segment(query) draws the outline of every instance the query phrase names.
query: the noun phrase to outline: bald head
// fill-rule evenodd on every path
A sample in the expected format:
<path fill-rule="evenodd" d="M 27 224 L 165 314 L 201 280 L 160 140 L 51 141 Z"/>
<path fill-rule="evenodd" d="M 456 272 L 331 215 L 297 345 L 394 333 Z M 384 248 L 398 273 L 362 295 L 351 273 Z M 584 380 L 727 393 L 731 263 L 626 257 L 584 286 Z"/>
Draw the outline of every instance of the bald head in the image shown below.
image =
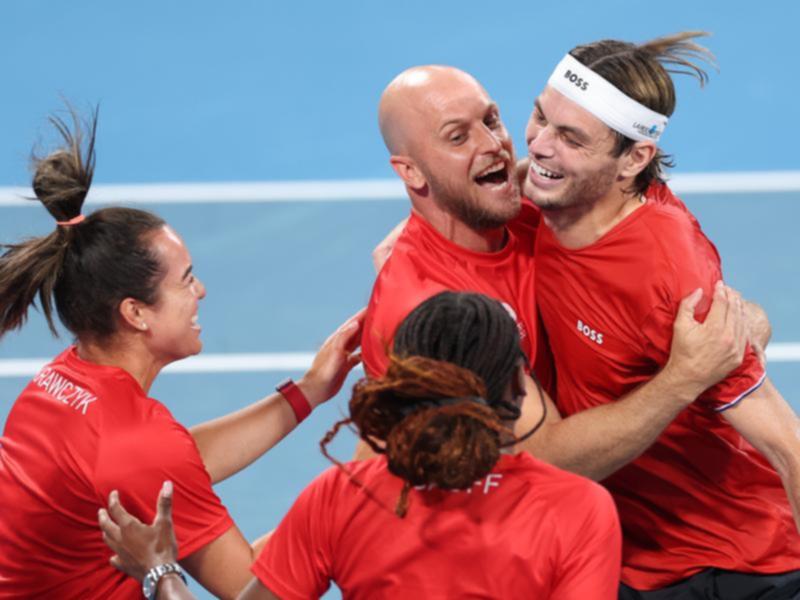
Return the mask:
<path fill-rule="evenodd" d="M 387 86 L 382 95 L 379 106 L 379 125 L 386 147 L 392 155 L 413 153 L 414 143 L 420 139 L 420 134 L 429 123 L 429 118 L 441 112 L 452 98 L 464 94 L 478 94 L 488 97 L 486 91 L 471 75 L 454 67 L 434 65 L 411 67 L 401 73 Z"/>

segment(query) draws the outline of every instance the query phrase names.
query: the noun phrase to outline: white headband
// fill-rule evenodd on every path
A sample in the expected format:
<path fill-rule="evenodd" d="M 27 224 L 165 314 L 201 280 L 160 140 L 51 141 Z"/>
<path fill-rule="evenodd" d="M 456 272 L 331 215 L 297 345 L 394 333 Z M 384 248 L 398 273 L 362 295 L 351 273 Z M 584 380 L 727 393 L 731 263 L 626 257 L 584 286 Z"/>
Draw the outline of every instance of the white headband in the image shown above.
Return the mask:
<path fill-rule="evenodd" d="M 556 67 L 548 82 L 550 86 L 595 116 L 612 129 L 636 141 L 658 141 L 668 122 L 667 117 L 651 110 L 623 93 L 618 88 L 571 56 L 567 54 Z"/>

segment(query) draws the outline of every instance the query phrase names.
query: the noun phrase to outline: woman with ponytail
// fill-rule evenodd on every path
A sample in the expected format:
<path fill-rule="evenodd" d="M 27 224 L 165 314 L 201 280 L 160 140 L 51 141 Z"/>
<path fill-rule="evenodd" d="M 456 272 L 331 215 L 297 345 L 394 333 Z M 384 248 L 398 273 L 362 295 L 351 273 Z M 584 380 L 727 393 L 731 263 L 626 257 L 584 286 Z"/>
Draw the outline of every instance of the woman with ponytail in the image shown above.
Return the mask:
<path fill-rule="evenodd" d="M 271 537 L 253 567 L 255 576 L 240 598 L 249 600 L 317 598 L 335 581 L 347 598 L 513 598 L 609 600 L 617 596 L 620 566 L 621 535 L 614 505 L 608 493 L 598 484 L 514 451 L 513 422 L 520 416 L 524 360 L 515 323 L 500 303 L 479 294 L 443 292 L 420 305 L 406 317 L 397 332 L 389 369 L 381 379 L 363 379 L 355 385 L 350 405 L 350 418 L 337 423 L 321 443 L 323 452 L 341 427 L 351 424 L 379 456 L 362 462 L 338 463 L 307 487 Z M 101 514 L 101 525 L 122 569 L 136 577 L 165 559 L 152 548 L 171 549 L 166 496 L 162 498 L 161 518 L 148 528 L 133 520 L 117 501 Z M 157 596 L 163 600 L 189 597 L 179 582 L 173 581 Z"/>
<path fill-rule="evenodd" d="M 109 565 L 110 554 L 95 526 L 98 509 L 105 505 L 111 491 L 139 516 L 148 520 L 164 479 L 174 485 L 175 529 L 182 552 L 173 558 L 215 595 L 234 598 L 250 578 L 249 568 L 263 542 L 247 543 L 211 487 L 254 461 L 287 434 L 317 405 L 334 395 L 358 359 L 353 353 L 361 317 L 352 318 L 324 344 L 307 374 L 298 382 L 281 386 L 281 391 L 237 412 L 187 430 L 176 422 L 166 407 L 147 395 L 163 366 L 201 351 L 198 308 L 207 290 L 193 273 L 191 257 L 179 235 L 154 213 L 128 208 L 105 208 L 86 214 L 82 209 L 94 174 L 96 113 L 87 126 L 73 113 L 72 127 L 59 118 L 51 119 L 63 141 L 63 147 L 34 163 L 33 188 L 37 198 L 56 221 L 51 234 L 7 245 L 0 259 L 0 336 L 24 325 L 30 307 L 36 300 L 55 335 L 55 313 L 76 341 L 35 376 L 11 408 L 0 443 L 0 598 L 141 598 L 142 588 Z M 176 563 L 166 571 L 180 572 Z"/>

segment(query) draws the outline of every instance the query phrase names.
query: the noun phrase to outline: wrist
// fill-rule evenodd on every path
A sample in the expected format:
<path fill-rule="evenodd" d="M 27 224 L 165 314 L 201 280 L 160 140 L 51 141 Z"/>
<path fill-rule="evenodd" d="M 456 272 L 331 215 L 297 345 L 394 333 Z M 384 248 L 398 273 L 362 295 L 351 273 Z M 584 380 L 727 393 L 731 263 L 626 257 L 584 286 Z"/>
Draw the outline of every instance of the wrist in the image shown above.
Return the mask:
<path fill-rule="evenodd" d="M 170 573 L 162 577 L 157 587 L 156 594 L 156 600 L 164 600 L 176 598 L 185 598 L 188 594 L 188 585 L 179 575 Z"/>
<path fill-rule="evenodd" d="M 314 377 L 307 373 L 295 383 L 305 396 L 311 406 L 312 410 L 329 399 L 325 396 L 325 386 L 318 383 Z"/>
<path fill-rule="evenodd" d="M 667 364 L 653 381 L 659 383 L 663 388 L 665 397 L 671 398 L 675 403 L 682 407 L 685 407 L 693 403 L 708 386 L 688 376 L 687 370 L 680 367 L 673 366 L 670 362 Z"/>
<path fill-rule="evenodd" d="M 276 389 L 285 399 L 294 414 L 297 424 L 301 423 L 311 412 L 313 407 L 304 390 L 290 378 L 288 378 L 279 384 Z"/>
<path fill-rule="evenodd" d="M 159 591 L 164 589 L 165 585 L 169 587 L 181 585 L 177 582 L 170 582 L 169 579 L 179 579 L 185 585 L 186 579 L 180 566 L 176 563 L 164 563 L 149 570 L 142 582 L 142 593 L 147 600 L 156 600 L 159 596 Z"/>

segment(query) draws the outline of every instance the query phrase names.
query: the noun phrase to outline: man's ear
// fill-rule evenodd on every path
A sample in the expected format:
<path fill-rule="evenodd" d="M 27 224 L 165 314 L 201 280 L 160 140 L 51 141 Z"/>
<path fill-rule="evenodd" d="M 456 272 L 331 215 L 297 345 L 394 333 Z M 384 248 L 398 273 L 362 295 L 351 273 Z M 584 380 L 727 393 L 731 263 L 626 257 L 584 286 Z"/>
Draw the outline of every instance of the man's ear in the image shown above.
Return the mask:
<path fill-rule="evenodd" d="M 623 178 L 634 178 L 648 166 L 655 156 L 657 151 L 657 147 L 653 142 L 647 141 L 637 142 L 623 155 L 621 169 L 619 175 Z"/>
<path fill-rule="evenodd" d="M 390 163 L 395 172 L 409 188 L 416 190 L 420 190 L 427 185 L 427 181 L 413 159 L 407 156 L 401 155 L 392 155 L 390 158 Z"/>
<path fill-rule="evenodd" d="M 138 300 L 129 297 L 124 299 L 120 302 L 118 311 L 120 318 L 120 322 L 126 326 L 138 331 L 147 331 L 148 325 L 146 321 L 146 317 L 143 304 Z"/>

